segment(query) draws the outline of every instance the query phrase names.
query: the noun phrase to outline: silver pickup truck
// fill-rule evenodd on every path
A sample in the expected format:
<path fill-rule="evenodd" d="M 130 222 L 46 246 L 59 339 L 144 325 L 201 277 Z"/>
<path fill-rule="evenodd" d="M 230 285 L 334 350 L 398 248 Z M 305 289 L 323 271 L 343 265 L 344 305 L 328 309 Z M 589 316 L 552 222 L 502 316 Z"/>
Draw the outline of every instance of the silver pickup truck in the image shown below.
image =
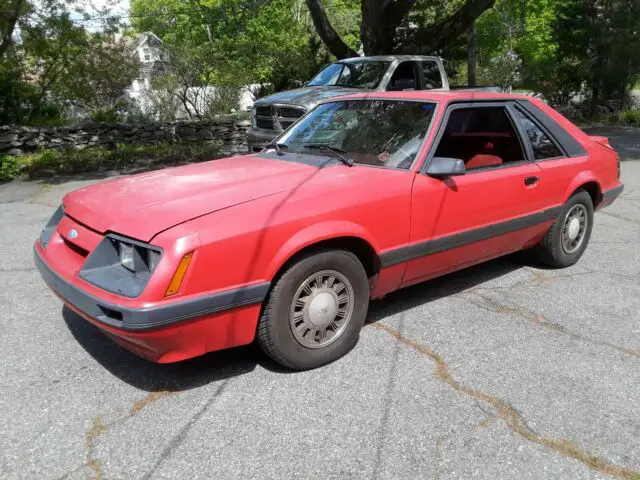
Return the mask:
<path fill-rule="evenodd" d="M 357 57 L 339 61 L 328 66 L 319 73 L 303 88 L 278 93 L 255 101 L 252 113 L 252 128 L 247 131 L 247 138 L 250 153 L 259 151 L 321 101 L 328 98 L 367 90 L 376 91 L 393 91 L 430 89 L 449 90 L 449 83 L 441 58 L 429 56 L 394 56 Z"/>

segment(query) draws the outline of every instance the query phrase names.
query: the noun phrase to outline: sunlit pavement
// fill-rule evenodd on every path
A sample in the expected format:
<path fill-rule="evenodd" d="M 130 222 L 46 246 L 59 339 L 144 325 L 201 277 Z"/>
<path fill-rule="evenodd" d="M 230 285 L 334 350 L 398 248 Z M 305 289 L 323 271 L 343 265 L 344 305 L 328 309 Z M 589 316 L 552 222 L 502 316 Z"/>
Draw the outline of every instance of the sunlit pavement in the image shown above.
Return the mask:
<path fill-rule="evenodd" d="M 499 260 L 391 295 L 371 306 L 368 323 L 355 350 L 341 361 L 316 371 L 292 374 L 282 371 L 252 347 L 214 354 L 179 365 L 155 366 L 128 354 L 70 311 L 45 287 L 33 265 L 32 244 L 64 193 L 94 180 L 0 185 L 0 479 L 234 479 L 344 478 L 403 479 L 487 479 L 640 478 L 640 129 L 601 129 L 623 153 L 624 196 L 597 216 L 590 247 L 578 266 L 560 271 L 543 269 L 522 255 Z"/>

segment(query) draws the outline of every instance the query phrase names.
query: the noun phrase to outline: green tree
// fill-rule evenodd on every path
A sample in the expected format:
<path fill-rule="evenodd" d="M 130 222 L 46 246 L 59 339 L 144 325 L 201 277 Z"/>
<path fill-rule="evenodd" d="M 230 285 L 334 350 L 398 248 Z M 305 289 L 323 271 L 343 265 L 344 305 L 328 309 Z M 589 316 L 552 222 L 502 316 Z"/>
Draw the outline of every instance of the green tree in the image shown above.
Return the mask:
<path fill-rule="evenodd" d="M 328 58 L 328 54 L 316 37 L 303 0 L 257 0 L 253 2 L 242 0 L 190 0 L 186 2 L 175 0 L 132 0 L 133 30 L 137 33 L 153 31 L 172 49 L 189 48 L 197 50 L 206 66 L 206 78 L 202 78 L 201 82 L 219 85 L 243 85 L 249 83 L 273 83 L 278 89 L 288 88 L 308 79 Z M 344 5 L 337 9 L 336 19 L 342 30 L 348 38 L 356 38 L 358 26 L 357 9 L 349 6 L 355 0 L 346 0 Z"/>
<path fill-rule="evenodd" d="M 59 120 L 65 107 L 71 104 L 80 105 L 89 110 L 110 110 L 135 75 L 135 65 L 124 46 L 114 38 L 115 24 L 109 21 L 102 32 L 90 34 L 70 16 L 72 3 L 65 0 L 11 0 L 1 6 L 7 13 L 0 22 L 0 123 L 28 123 Z"/>
<path fill-rule="evenodd" d="M 556 20 L 554 24 L 554 37 L 557 43 L 557 57 L 570 67 L 564 74 L 564 80 L 577 88 L 583 84 L 591 97 L 593 107 L 615 100 L 620 109 L 626 106 L 629 91 L 640 77 L 640 57 L 637 53 L 640 49 L 640 3 L 636 0 L 559 0 L 556 10 Z"/>
<path fill-rule="evenodd" d="M 127 41 L 112 34 L 106 33 L 85 34 L 85 39 L 78 44 L 84 45 L 82 51 L 65 65 L 63 72 L 54 86 L 54 92 L 57 97 L 69 103 L 82 108 L 93 116 L 99 116 L 104 118 L 117 117 L 119 110 L 127 105 L 123 97 L 124 92 L 138 76 L 140 68 L 139 60 L 131 50 Z"/>
<path fill-rule="evenodd" d="M 4 0 L 0 6 L 0 60 L 3 57 L 13 42 L 13 37 L 18 21 L 26 12 L 29 6 L 25 0 Z"/>

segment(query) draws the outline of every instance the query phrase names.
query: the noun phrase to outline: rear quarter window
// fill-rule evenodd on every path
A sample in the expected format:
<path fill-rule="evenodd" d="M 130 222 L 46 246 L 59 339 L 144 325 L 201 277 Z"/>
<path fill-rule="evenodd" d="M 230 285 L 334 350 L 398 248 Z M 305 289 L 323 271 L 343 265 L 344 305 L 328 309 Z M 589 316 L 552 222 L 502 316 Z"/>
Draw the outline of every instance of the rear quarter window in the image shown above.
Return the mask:
<path fill-rule="evenodd" d="M 533 150 L 535 160 L 542 160 L 554 158 L 564 157 L 563 154 L 553 141 L 534 121 L 518 109 L 516 109 L 516 113 L 520 119 Z"/>

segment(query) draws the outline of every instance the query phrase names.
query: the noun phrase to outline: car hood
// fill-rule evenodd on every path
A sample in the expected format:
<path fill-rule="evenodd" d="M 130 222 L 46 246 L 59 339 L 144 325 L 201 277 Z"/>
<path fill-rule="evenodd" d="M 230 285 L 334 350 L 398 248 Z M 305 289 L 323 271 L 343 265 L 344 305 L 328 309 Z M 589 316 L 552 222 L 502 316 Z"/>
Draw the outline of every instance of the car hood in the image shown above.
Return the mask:
<path fill-rule="evenodd" d="M 281 104 L 300 106 L 309 109 L 313 107 L 323 100 L 338 96 L 351 94 L 364 91 L 366 90 L 352 88 L 325 86 L 316 86 L 312 87 L 306 87 L 277 93 L 261 99 L 255 102 L 256 106 L 264 105 Z"/>
<path fill-rule="evenodd" d="M 291 189 L 304 182 L 316 169 L 308 165 L 262 158 L 255 156 L 238 156 L 229 158 L 114 179 L 89 186 L 68 194 L 63 201 L 65 213 L 77 221 L 100 233 L 112 232 L 148 242 L 157 234 L 174 226 L 213 212 Z"/>

